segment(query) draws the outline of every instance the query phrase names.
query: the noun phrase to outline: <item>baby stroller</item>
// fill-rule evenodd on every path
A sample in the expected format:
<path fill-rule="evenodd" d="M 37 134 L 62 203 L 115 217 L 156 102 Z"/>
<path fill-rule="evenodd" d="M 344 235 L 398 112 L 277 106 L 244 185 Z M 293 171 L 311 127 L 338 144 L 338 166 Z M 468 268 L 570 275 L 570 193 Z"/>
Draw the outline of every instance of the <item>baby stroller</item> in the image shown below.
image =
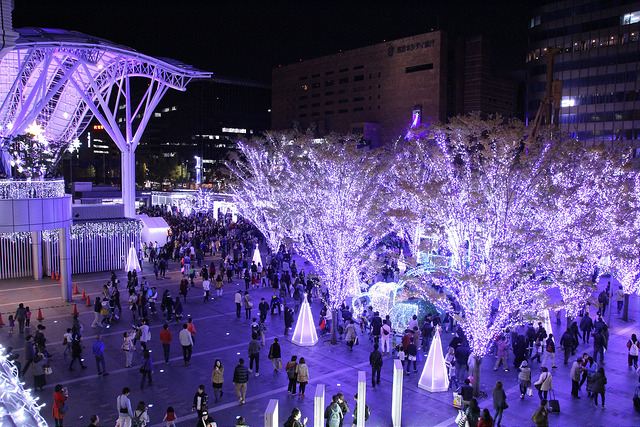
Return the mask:
<path fill-rule="evenodd" d="M 109 301 L 109 312 L 107 316 L 103 319 L 103 323 L 107 325 L 107 327 L 118 322 L 119 320 L 119 316 L 115 312 L 115 299 L 111 298 Z"/>

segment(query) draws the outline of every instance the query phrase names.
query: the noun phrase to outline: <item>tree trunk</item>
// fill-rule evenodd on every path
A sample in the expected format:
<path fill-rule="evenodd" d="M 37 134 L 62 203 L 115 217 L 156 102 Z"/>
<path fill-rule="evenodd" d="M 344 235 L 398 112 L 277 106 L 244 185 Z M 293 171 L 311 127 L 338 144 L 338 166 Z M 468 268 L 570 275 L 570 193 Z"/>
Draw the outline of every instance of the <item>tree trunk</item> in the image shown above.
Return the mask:
<path fill-rule="evenodd" d="M 337 344 L 337 337 L 338 315 L 338 310 L 332 308 L 331 313 L 331 329 L 330 333 L 331 339 L 331 344 L 333 345 Z"/>
<path fill-rule="evenodd" d="M 566 317 L 566 330 L 569 330 L 573 321 L 573 317 L 567 314 Z"/>
<path fill-rule="evenodd" d="M 628 321 L 629 301 L 629 299 L 630 295 L 625 293 L 624 295 L 623 310 L 623 315 L 622 320 L 626 322 L 627 321 Z"/>
<path fill-rule="evenodd" d="M 474 398 L 479 396 L 480 386 L 480 376 L 482 359 L 481 357 L 473 356 L 475 358 L 475 362 L 472 373 L 473 381 L 473 394 Z"/>

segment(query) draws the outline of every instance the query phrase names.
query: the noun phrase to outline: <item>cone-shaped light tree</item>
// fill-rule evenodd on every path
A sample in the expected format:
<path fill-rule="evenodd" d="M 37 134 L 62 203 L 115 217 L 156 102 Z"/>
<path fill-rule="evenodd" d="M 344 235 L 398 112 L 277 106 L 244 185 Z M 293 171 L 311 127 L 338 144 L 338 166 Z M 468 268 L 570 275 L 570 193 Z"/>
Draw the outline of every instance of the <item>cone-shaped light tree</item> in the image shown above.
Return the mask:
<path fill-rule="evenodd" d="M 449 263 L 430 272 L 426 271 L 422 283 L 425 295 L 457 318 L 468 340 L 475 360 L 474 391 L 479 392 L 481 360 L 488 352 L 493 340 L 509 326 L 522 321 L 523 317 L 536 315 L 546 308 L 546 291 L 552 284 L 552 272 L 596 259 L 614 243 L 599 247 L 583 243 L 600 231 L 598 207 L 605 204 L 606 196 L 596 194 L 605 180 L 626 179 L 602 150 L 586 148 L 576 141 L 564 140 L 547 131 L 534 139 L 522 122 L 498 118 L 481 119 L 477 114 L 453 118 L 448 125 L 434 127 L 426 133 L 417 149 L 425 151 L 412 166 L 416 170 L 429 170 L 432 178 L 413 187 L 413 194 L 420 196 L 433 248 L 448 254 Z M 612 240 L 617 236 L 607 232 L 601 239 Z M 412 182 L 406 178 L 402 185 L 408 189 Z M 637 209 L 629 212 L 629 218 L 637 217 Z M 612 206 L 609 211 L 616 212 L 618 206 Z"/>

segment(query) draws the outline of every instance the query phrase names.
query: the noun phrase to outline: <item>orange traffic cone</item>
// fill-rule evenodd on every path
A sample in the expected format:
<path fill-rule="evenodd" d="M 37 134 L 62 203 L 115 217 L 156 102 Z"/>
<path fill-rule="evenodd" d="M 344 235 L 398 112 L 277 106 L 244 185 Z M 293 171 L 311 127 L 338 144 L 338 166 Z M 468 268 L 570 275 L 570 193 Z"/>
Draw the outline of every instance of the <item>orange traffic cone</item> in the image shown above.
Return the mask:
<path fill-rule="evenodd" d="M 73 294 L 75 295 L 79 294 L 78 288 L 76 283 L 74 287 Z"/>
<path fill-rule="evenodd" d="M 57 278 L 59 282 L 60 284 L 61 282 L 61 276 L 59 272 L 57 272 Z"/>
<path fill-rule="evenodd" d="M 83 300 L 84 301 L 87 297 L 85 293 L 85 291 L 83 288 L 82 297 L 81 295 L 81 300 Z"/>
<path fill-rule="evenodd" d="M 77 306 L 74 302 L 74 305 L 72 315 L 77 315 L 78 313 Z"/>
<path fill-rule="evenodd" d="M 3 323 L 1 312 L 0 315 L 0 326 L 5 324 L 4 323 L 4 321 Z"/>
<path fill-rule="evenodd" d="M 51 274 L 51 278 L 52 280 L 56 280 L 55 272 L 54 270 Z"/>
<path fill-rule="evenodd" d="M 40 321 L 44 320 L 44 317 L 43 317 L 41 309 L 39 307 L 38 311 L 37 320 Z"/>
<path fill-rule="evenodd" d="M 90 296 L 87 296 L 86 301 L 86 305 L 87 307 L 91 307 L 92 306 L 90 298 Z"/>

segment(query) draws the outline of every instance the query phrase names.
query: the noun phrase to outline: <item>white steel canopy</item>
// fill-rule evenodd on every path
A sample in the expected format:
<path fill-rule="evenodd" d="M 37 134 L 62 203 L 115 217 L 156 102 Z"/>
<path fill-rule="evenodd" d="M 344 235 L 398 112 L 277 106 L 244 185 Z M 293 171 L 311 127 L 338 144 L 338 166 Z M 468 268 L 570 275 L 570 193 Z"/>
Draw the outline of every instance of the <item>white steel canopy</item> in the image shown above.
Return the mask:
<path fill-rule="evenodd" d="M 134 216 L 135 188 L 135 150 L 154 109 L 168 88 L 184 91 L 191 78 L 211 77 L 211 73 L 201 71 L 177 61 L 144 55 L 132 49 L 106 40 L 76 32 L 54 29 L 24 28 L 16 30 L 20 35 L 14 48 L 3 57 L 0 63 L 0 136 L 7 138 L 26 133 L 27 128 L 35 124 L 45 139 L 69 143 L 81 134 L 95 115 L 122 153 L 122 190 L 126 217 Z M 141 96 L 132 94 L 130 80 L 133 76 L 148 79 L 147 85 Z"/>

